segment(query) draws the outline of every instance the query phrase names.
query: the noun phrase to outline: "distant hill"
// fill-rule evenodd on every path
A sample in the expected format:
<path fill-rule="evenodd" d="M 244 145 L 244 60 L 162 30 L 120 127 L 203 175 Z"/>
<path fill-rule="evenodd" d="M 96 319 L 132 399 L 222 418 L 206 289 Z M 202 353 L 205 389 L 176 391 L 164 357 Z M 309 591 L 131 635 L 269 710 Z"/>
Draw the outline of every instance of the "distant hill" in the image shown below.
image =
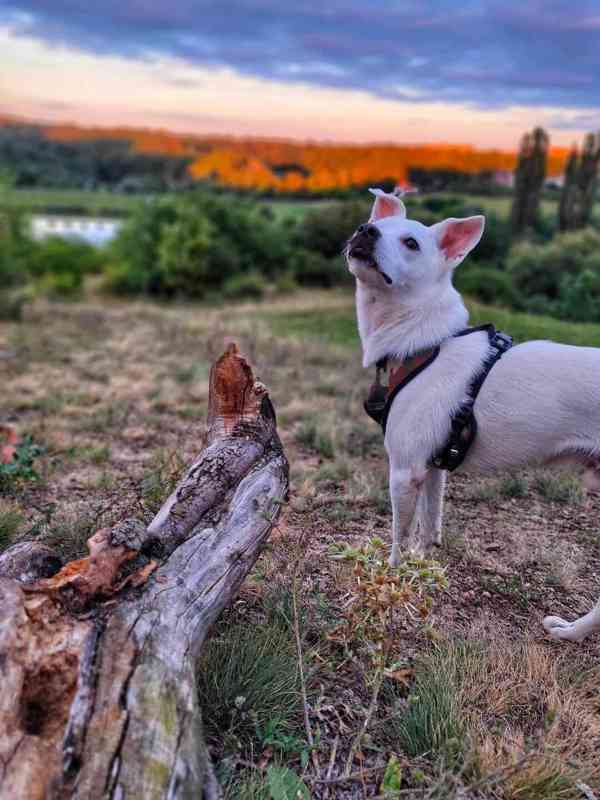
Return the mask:
<path fill-rule="evenodd" d="M 54 142 L 70 143 L 115 140 L 129 143 L 133 153 L 149 156 L 157 155 L 186 161 L 188 173 L 195 180 L 209 180 L 230 188 L 288 193 L 302 192 L 319 193 L 387 182 L 406 184 L 413 169 L 473 175 L 513 170 L 516 163 L 516 152 L 477 148 L 470 145 L 436 144 L 428 145 L 360 144 L 340 144 L 271 139 L 266 138 L 186 135 L 160 130 L 119 127 L 83 127 L 76 125 L 27 123 L 35 126 L 45 137 Z M 568 153 L 567 148 L 552 148 L 549 160 L 549 175 L 556 175 L 563 172 Z M 17 122 L 14 118 L 0 116 L 0 126 Z"/>

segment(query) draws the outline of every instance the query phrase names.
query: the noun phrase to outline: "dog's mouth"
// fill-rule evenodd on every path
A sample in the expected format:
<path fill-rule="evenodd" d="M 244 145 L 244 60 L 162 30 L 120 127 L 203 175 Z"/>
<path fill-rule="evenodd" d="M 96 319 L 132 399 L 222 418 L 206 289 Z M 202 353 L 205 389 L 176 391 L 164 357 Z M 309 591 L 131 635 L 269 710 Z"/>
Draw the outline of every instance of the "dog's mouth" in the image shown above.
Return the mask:
<path fill-rule="evenodd" d="M 353 246 L 350 244 L 347 249 L 347 256 L 357 261 L 362 262 L 362 265 L 379 273 L 388 285 L 392 285 L 392 279 L 382 270 L 380 268 L 372 253 L 359 244 Z"/>

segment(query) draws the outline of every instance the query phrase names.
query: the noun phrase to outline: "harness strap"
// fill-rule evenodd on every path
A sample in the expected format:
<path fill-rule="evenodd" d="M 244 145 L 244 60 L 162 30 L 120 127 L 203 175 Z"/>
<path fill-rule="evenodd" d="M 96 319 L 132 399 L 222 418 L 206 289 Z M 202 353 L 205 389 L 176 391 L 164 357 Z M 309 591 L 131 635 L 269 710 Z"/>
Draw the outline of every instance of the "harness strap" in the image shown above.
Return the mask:
<path fill-rule="evenodd" d="M 432 459 L 431 464 L 440 469 L 452 471 L 459 467 L 463 462 L 477 434 L 477 422 L 474 412 L 474 403 L 484 382 L 495 363 L 512 347 L 513 341 L 509 335 L 497 331 L 493 325 L 488 324 L 465 329 L 454 335 L 458 337 L 481 331 L 487 332 L 490 346 L 493 350 L 485 359 L 480 370 L 471 381 L 468 392 L 468 398 L 462 406 L 452 417 L 450 434 L 445 445 Z"/>
<path fill-rule="evenodd" d="M 365 412 L 382 427 L 384 434 L 386 429 L 388 416 L 394 399 L 400 390 L 404 387 L 434 361 L 441 350 L 438 346 L 416 354 L 404 360 L 394 359 L 386 357 L 376 362 L 376 378 L 370 389 L 367 399 L 364 403 Z M 389 373 L 387 384 L 383 384 L 381 379 L 382 373 Z"/>
<path fill-rule="evenodd" d="M 451 429 L 446 445 L 431 459 L 431 464 L 438 468 L 452 471 L 462 464 L 477 434 L 477 423 L 473 409 L 475 401 L 487 376 L 494 365 L 504 353 L 512 347 L 512 338 L 506 334 L 496 331 L 494 325 L 487 324 L 479 326 L 467 328 L 453 335 L 459 337 L 482 331 L 487 332 L 490 346 L 492 350 L 471 382 L 468 391 L 468 398 L 453 416 L 451 422 Z M 388 417 L 393 402 L 398 392 L 432 363 L 439 354 L 441 348 L 437 346 L 403 361 L 395 361 L 386 357 L 376 363 L 376 379 L 364 404 L 367 414 L 380 424 L 385 435 Z M 381 381 L 381 372 L 387 372 L 389 367 L 389 378 L 386 386 Z"/>

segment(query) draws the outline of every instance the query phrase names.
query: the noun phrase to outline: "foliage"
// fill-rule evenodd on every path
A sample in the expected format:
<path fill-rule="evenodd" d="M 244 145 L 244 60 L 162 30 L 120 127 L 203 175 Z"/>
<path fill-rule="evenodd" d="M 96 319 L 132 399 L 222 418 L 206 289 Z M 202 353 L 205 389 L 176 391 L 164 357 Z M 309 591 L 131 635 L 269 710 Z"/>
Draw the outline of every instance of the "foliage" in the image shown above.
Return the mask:
<path fill-rule="evenodd" d="M 537 474 L 533 484 L 534 489 L 548 501 L 561 504 L 580 505 L 584 499 L 584 491 L 578 476 L 566 473 L 551 471 L 542 471 Z"/>
<path fill-rule="evenodd" d="M 295 244 L 304 249 L 321 254 L 324 258 L 329 259 L 340 255 L 347 239 L 361 223 L 368 219 L 370 206 L 368 202 L 351 202 L 334 202 L 322 206 L 317 210 L 308 212 L 301 221 L 295 233 Z"/>
<path fill-rule="evenodd" d="M 50 237 L 42 241 L 30 243 L 25 266 L 25 272 L 33 287 L 34 292 L 51 297 L 74 297 L 82 290 L 84 277 L 89 274 L 98 273 L 102 264 L 102 256 L 98 250 L 82 240 L 73 240 L 56 237 Z"/>
<path fill-rule="evenodd" d="M 0 552 L 12 543 L 20 528 L 24 520 L 23 515 L 15 508 L 11 506 L 0 507 Z"/>
<path fill-rule="evenodd" d="M 353 563 L 350 587 L 350 602 L 345 605 L 344 619 L 335 634 L 337 640 L 348 644 L 359 639 L 365 643 L 375 665 L 381 670 L 389 668 L 389 657 L 398 644 L 395 633 L 400 619 L 404 626 L 420 627 L 429 616 L 432 608 L 434 595 L 448 586 L 444 571 L 436 562 L 423 559 L 409 558 L 394 569 L 387 564 L 387 545 L 380 539 L 375 537 L 358 549 L 344 543 L 331 547 L 331 557 Z"/>
<path fill-rule="evenodd" d="M 93 189 L 104 186 L 116 188 L 122 191 L 159 191 L 175 187 L 185 181 L 189 159 L 185 157 L 136 152 L 128 140 L 112 138 L 83 139 L 79 141 L 63 141 L 52 139 L 34 126 L 6 125 L 0 127 L 0 168 L 11 170 L 14 185 L 18 187 L 33 187 L 78 188 Z"/>
<path fill-rule="evenodd" d="M 506 269 L 516 291 L 515 306 L 524 310 L 537 311 L 544 310 L 562 318 L 586 321 L 598 321 L 600 290 L 600 233 L 588 227 L 584 230 L 557 235 L 552 242 L 539 246 L 526 242 L 519 243 L 512 250 L 507 260 Z"/>
<path fill-rule="evenodd" d="M 488 303 L 495 303 L 509 307 L 514 307 L 518 301 L 511 277 L 505 272 L 492 267 L 474 266 L 465 265 L 464 269 L 458 269 L 454 282 L 460 292 Z"/>
<path fill-rule="evenodd" d="M 461 712 L 461 706 L 459 690 L 459 664 L 445 648 L 436 650 L 416 666 L 416 678 L 409 695 L 407 708 L 403 716 L 393 722 L 393 728 L 401 743 L 403 750 L 412 756 L 428 755 L 437 758 L 442 757 L 449 765 L 454 766 L 461 760 L 466 749 L 466 734 Z"/>
<path fill-rule="evenodd" d="M 532 133 L 528 133 L 523 136 L 519 153 L 517 167 L 515 171 L 515 185 L 514 198 L 511 216 L 511 224 L 513 233 L 518 235 L 535 226 L 538 218 L 541 194 L 547 170 L 547 161 L 549 146 L 549 138 L 545 131 L 538 127 Z"/>
<path fill-rule="evenodd" d="M 595 199 L 598 180 L 598 169 L 600 161 L 600 135 L 588 134 L 585 138 L 583 149 L 580 157 L 576 149 L 572 150 L 568 160 L 565 175 L 565 182 L 562 190 L 559 207 L 559 227 L 561 231 L 583 228 L 590 224 L 593 204 Z"/>
<path fill-rule="evenodd" d="M 310 800 L 310 794 L 308 789 L 304 783 L 295 772 L 286 767 L 270 766 L 267 770 L 267 781 L 270 793 L 271 800 Z"/>
<path fill-rule="evenodd" d="M 261 275 L 270 278 L 288 269 L 290 255 L 289 242 L 282 227 L 268 218 L 257 205 L 230 197 L 221 197 L 199 192 L 183 196 L 152 200 L 139 207 L 117 236 L 112 249 L 112 263 L 107 272 L 107 287 L 114 291 L 127 294 L 142 293 L 170 298 L 174 297 L 199 298 L 221 289 L 236 277 Z M 246 282 L 245 287 L 256 295 L 257 282 L 255 276 Z M 229 292 L 244 292 L 235 282 L 229 285 Z"/>
<path fill-rule="evenodd" d="M 222 293 L 224 298 L 232 300 L 259 299 L 264 296 L 267 286 L 265 278 L 257 272 L 250 272 L 245 274 L 233 275 L 223 284 Z"/>
<path fill-rule="evenodd" d="M 38 480 L 39 476 L 34 467 L 34 462 L 44 451 L 42 447 L 34 443 L 33 439 L 29 436 L 25 436 L 16 446 L 15 452 L 12 461 L 5 463 L 0 463 L 0 492 L 8 491 L 12 489 L 21 482 Z"/>

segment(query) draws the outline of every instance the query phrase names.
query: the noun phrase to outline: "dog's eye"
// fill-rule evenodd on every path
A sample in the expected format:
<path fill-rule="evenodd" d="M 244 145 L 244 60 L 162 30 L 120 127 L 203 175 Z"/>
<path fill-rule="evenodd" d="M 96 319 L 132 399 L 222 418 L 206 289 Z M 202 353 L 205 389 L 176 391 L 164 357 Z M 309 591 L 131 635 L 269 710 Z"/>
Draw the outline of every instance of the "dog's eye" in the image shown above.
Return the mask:
<path fill-rule="evenodd" d="M 402 240 L 404 245 L 409 249 L 413 251 L 418 251 L 420 248 L 418 242 L 412 237 L 407 237 Z"/>

